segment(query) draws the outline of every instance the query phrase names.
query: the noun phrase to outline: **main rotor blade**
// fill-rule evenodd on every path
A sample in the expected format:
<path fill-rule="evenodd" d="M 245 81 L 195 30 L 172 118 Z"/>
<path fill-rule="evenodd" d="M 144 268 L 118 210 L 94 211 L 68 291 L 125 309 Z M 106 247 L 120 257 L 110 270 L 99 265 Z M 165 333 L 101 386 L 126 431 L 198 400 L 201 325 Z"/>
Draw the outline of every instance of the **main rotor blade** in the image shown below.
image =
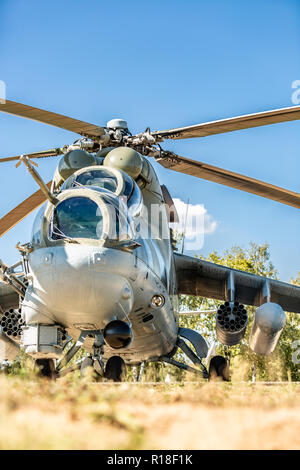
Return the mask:
<path fill-rule="evenodd" d="M 43 158 L 53 156 L 57 156 L 62 154 L 63 153 L 61 149 L 59 148 L 53 148 L 55 149 L 51 149 L 43 151 L 26 154 L 30 159 L 35 158 Z M 21 156 L 19 155 L 20 156 L 15 156 L 2 158 L 0 159 L 0 163 L 5 162 L 19 160 Z"/>
<path fill-rule="evenodd" d="M 166 168 L 168 168 L 181 173 L 187 174 L 210 181 L 211 181 L 237 189 L 267 198 L 300 209 L 300 194 L 250 177 L 236 173 L 201 162 L 196 161 L 173 154 L 169 156 L 163 156 L 155 160 Z"/>
<path fill-rule="evenodd" d="M 0 104 L 0 111 L 3 112 L 30 119 L 43 123 L 58 127 L 91 138 L 100 136 L 105 133 L 103 128 L 92 124 L 59 114 L 22 104 L 14 101 L 6 100 L 4 104 Z"/>
<path fill-rule="evenodd" d="M 293 106 L 295 107 L 290 107 L 246 115 L 204 123 L 195 125 L 167 130 L 152 132 L 152 135 L 159 141 L 166 139 L 181 139 L 197 137 L 203 137 L 244 129 L 279 123 L 296 120 L 300 119 L 300 106 Z"/>
<path fill-rule="evenodd" d="M 33 194 L 0 219 L 0 237 L 2 236 L 32 212 L 44 202 L 46 201 L 46 197 L 40 189 Z M 50 189 L 52 181 L 47 183 L 48 188 Z"/>

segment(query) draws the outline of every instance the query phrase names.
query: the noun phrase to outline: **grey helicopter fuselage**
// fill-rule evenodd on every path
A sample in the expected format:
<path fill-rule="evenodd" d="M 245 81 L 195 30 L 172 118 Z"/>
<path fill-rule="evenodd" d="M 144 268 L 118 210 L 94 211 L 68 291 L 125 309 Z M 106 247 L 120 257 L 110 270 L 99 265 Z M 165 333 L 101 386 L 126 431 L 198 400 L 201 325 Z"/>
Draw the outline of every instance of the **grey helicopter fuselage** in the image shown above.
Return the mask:
<path fill-rule="evenodd" d="M 60 326 L 67 330 L 68 334 L 76 340 L 82 331 L 103 331 L 111 321 L 120 320 L 129 324 L 132 331 L 132 343 L 126 348 L 118 349 L 117 353 L 128 363 L 136 364 L 146 360 L 155 360 L 171 352 L 175 347 L 178 336 L 177 303 L 175 271 L 169 226 L 169 215 L 158 179 L 152 166 L 146 158 L 129 148 L 120 147 L 115 149 L 105 149 L 95 157 L 82 150 L 73 150 L 63 157 L 55 173 L 52 188 L 57 203 L 47 202 L 40 210 L 34 222 L 31 251 L 28 255 L 27 274 L 29 283 L 22 305 L 22 312 L 28 329 L 35 325 Z M 27 340 L 27 352 L 37 357 L 59 357 L 59 349 L 33 345 Z M 104 357 L 115 355 L 116 351 L 106 343 L 104 350 Z M 83 346 L 88 350 L 92 350 L 94 339 L 89 337 Z"/>
<path fill-rule="evenodd" d="M 90 365 L 107 380 L 121 381 L 125 370 L 124 359 L 128 364 L 137 365 L 145 361 L 161 361 L 200 375 L 204 378 L 217 376 L 229 380 L 224 368 L 229 362 L 217 356 L 210 360 L 214 347 L 209 348 L 205 339 L 196 331 L 178 326 L 178 293 L 223 301 L 216 313 L 216 335 L 219 342 L 227 347 L 237 344 L 244 338 L 248 322 L 246 305 L 257 307 L 249 342 L 250 347 L 256 354 L 267 355 L 273 353 L 286 321 L 284 311 L 300 313 L 300 287 L 178 253 L 172 239 L 170 223 L 179 222 L 174 204 L 166 188 L 160 184 L 148 157 L 153 157 L 157 163 L 167 169 L 224 185 L 300 209 L 300 195 L 295 192 L 162 149 L 159 144 L 163 141 L 199 137 L 300 119 L 300 108 L 291 107 L 177 128 L 151 132 L 149 128 L 136 135 L 131 135 L 125 120 L 113 119 L 103 127 L 12 101 L 6 100 L 0 111 L 54 125 L 78 134 L 82 137 L 71 145 L 25 155 L 1 158 L 0 162 L 18 160 L 17 167 L 23 162 L 40 189 L 0 219 L 0 236 L 5 234 L 32 211 L 48 200 L 40 209 L 35 219 L 31 243 L 16 245 L 23 259 L 11 267 L 0 261 L 0 358 L 10 360 L 17 356 L 20 347 L 35 358 L 35 365 L 48 377 L 68 373 L 64 368 L 82 347 L 90 353 L 85 359 L 76 363 L 82 374 Z M 63 155 L 55 171 L 52 183 L 46 184 L 35 169 L 32 159 Z M 197 368 L 178 361 L 173 357 L 178 347 Z M 198 226 L 194 233 L 203 234 L 203 224 Z"/>

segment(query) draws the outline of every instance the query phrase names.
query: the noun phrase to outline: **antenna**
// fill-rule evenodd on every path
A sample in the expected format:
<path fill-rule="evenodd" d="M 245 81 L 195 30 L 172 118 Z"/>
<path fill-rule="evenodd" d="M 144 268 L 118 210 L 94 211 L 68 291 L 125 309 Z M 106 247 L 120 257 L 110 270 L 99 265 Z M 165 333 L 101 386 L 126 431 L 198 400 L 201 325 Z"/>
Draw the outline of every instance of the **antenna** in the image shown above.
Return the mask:
<path fill-rule="evenodd" d="M 184 246 L 186 230 L 187 220 L 188 211 L 189 205 L 189 201 L 190 201 L 188 197 L 187 202 L 187 204 L 185 218 L 183 233 L 182 243 L 181 254 L 185 253 L 184 252 Z"/>

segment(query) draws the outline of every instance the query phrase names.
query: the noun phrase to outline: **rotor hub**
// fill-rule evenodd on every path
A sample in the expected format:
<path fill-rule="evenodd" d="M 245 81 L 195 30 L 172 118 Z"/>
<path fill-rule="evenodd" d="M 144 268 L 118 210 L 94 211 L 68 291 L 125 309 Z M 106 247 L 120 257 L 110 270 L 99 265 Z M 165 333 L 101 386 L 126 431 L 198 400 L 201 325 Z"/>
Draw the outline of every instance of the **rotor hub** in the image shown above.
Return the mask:
<path fill-rule="evenodd" d="M 126 122 L 125 120 L 118 118 L 117 118 L 109 121 L 108 121 L 106 126 L 108 129 L 115 130 L 119 129 L 122 130 L 127 130 L 128 128 L 127 120 Z"/>

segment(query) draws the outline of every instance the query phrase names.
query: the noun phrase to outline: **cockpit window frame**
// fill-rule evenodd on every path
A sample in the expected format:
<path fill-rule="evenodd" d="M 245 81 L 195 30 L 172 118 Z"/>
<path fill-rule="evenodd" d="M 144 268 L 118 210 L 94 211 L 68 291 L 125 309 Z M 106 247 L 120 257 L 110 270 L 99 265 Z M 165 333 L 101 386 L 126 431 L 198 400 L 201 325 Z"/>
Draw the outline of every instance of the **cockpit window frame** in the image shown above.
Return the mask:
<path fill-rule="evenodd" d="M 132 221 L 128 218 L 128 214 L 123 213 L 117 205 L 118 198 L 114 195 L 85 187 L 76 189 L 76 196 L 74 193 L 74 189 L 64 191 L 58 195 L 59 203 L 55 205 L 48 203 L 45 212 L 42 230 L 43 246 L 51 246 L 64 245 L 69 242 L 78 244 L 108 246 L 114 246 L 117 248 L 122 242 L 135 239 Z M 102 237 L 98 239 L 92 238 L 63 238 L 53 239 L 50 234 L 51 225 L 55 208 L 63 201 L 75 197 L 86 197 L 96 203 L 99 207 L 103 217 Z M 128 228 L 124 237 L 116 237 L 115 224 L 117 219 L 113 218 L 117 216 L 119 224 L 122 217 L 122 223 L 125 223 Z M 113 211 L 109 209 L 113 205 L 117 213 Z"/>
<path fill-rule="evenodd" d="M 75 195 L 72 190 L 65 190 L 59 194 L 58 202 L 55 206 L 51 204 L 47 207 L 45 215 L 46 221 L 43 232 L 45 242 L 47 246 L 52 246 L 54 245 L 65 244 L 68 240 L 63 238 L 53 239 L 51 236 L 51 226 L 53 223 L 53 217 L 55 208 L 61 203 L 66 200 L 76 197 L 84 197 L 91 200 L 97 204 L 102 214 L 103 220 L 102 237 L 98 239 L 73 237 L 71 240 L 75 243 L 82 244 L 99 244 L 99 242 L 102 246 L 109 235 L 109 225 L 111 225 L 111 217 L 103 200 L 94 190 L 90 190 L 84 187 L 84 189 L 78 188 Z"/>
<path fill-rule="evenodd" d="M 69 189 L 88 188 L 95 190 L 100 190 L 104 192 L 111 193 L 119 197 L 125 195 L 127 199 L 128 211 L 131 217 L 136 217 L 141 213 L 142 209 L 142 203 L 143 199 L 141 191 L 136 182 L 126 173 L 119 169 L 108 167 L 94 166 L 90 166 L 78 170 L 65 181 L 61 189 L 64 190 Z M 80 184 L 76 184 L 76 177 L 89 171 L 96 171 L 99 170 L 105 170 L 109 172 L 117 178 L 118 184 L 115 193 L 105 188 L 102 188 L 90 185 L 85 186 Z M 131 184 L 131 188 L 130 192 L 126 195 L 126 185 Z"/>
<path fill-rule="evenodd" d="M 64 239 L 66 240 L 85 239 L 98 240 L 102 239 L 103 227 L 103 215 L 99 205 L 89 197 L 73 195 L 75 196 L 60 201 L 54 206 L 52 216 L 49 225 L 49 235 L 52 240 Z M 59 213 L 59 208 L 65 204 L 63 203 L 70 201 L 70 203 L 77 199 L 75 205 L 69 207 L 69 215 L 64 208 L 62 214 L 66 228 L 67 229 L 59 227 L 60 222 L 57 218 Z M 95 220 L 91 219 L 86 219 L 83 226 L 81 226 L 81 230 L 78 230 L 82 222 L 82 215 L 85 216 L 90 212 L 90 209 L 95 210 L 96 208 Z M 81 219 L 70 218 L 70 213 L 74 211 L 78 213 L 78 208 L 81 204 L 80 215 Z M 96 229 L 93 223 L 97 221 L 98 216 L 98 224 L 101 223 L 101 229 L 100 236 L 96 236 L 98 228 Z M 70 230 L 73 225 L 77 226 L 77 234 L 78 236 L 70 235 Z M 85 234 L 90 233 L 90 236 L 79 236 L 81 231 L 85 232 Z M 82 213 L 82 203 L 85 210 Z M 98 210 L 100 214 L 96 215 Z M 89 225 L 86 224 L 88 220 Z M 95 233 L 91 233 L 94 231 L 95 229 Z"/>
<path fill-rule="evenodd" d="M 130 193 L 126 196 L 129 200 L 134 189 L 134 180 L 128 175 L 120 170 L 113 168 L 109 167 L 97 166 L 90 166 L 81 169 L 77 171 L 66 180 L 63 185 L 61 189 L 63 190 L 68 189 L 73 189 L 76 187 L 76 183 L 77 177 L 81 175 L 90 171 L 105 171 L 112 174 L 116 178 L 117 182 L 117 187 L 115 191 L 112 191 L 112 193 L 118 196 L 124 194 L 126 185 L 126 179 L 131 182 L 131 188 Z M 88 188 L 90 185 L 82 185 L 82 187 Z"/>

